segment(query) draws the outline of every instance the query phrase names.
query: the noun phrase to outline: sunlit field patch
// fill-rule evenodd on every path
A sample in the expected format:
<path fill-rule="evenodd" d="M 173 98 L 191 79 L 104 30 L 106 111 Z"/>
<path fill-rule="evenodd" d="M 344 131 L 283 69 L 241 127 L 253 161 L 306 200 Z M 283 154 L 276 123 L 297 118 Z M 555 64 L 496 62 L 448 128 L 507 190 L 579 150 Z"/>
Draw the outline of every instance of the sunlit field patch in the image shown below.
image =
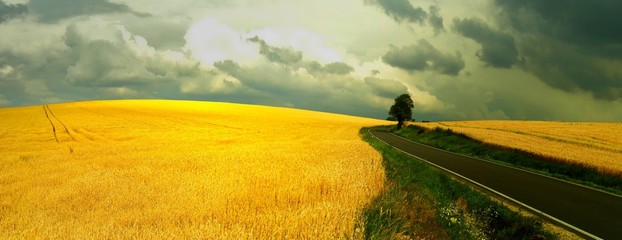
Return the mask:
<path fill-rule="evenodd" d="M 330 238 L 361 238 L 363 231 L 361 211 L 383 187 L 385 178 L 380 155 L 359 137 L 360 127 L 387 124 L 383 121 L 348 116 L 291 109 L 221 103 L 153 100 L 125 100 L 121 101 L 98 101 L 0 109 L 0 238 L 77 238 L 81 239 L 132 238 L 250 239 L 281 238 L 323 239 Z"/>
<path fill-rule="evenodd" d="M 576 122 L 552 122 L 530 121 L 465 121 L 461 122 L 415 123 L 416 125 L 428 128 L 437 128 L 450 129 L 456 132 L 463 133 L 473 138 L 484 142 L 523 150 L 543 156 L 587 165 L 598 169 L 603 172 L 622 175 L 622 123 L 598 123 Z"/>

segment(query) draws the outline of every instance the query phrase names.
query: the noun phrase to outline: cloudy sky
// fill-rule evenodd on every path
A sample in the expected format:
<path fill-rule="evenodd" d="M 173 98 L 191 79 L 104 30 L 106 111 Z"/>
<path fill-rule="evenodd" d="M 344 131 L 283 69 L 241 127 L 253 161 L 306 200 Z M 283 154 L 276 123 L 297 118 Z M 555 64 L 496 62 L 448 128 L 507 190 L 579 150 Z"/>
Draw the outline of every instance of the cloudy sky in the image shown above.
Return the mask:
<path fill-rule="evenodd" d="M 539 1 L 505 0 L 180 0 L 173 1 L 130 0 L 0 0 L 0 107 L 5 107 L 95 99 L 155 98 L 224 101 L 300 108 L 380 118 L 385 118 L 394 98 L 401 93 L 410 93 L 415 103 L 415 118 L 423 120 L 514 119 L 580 121 L 622 121 L 622 18 L 619 14 L 622 4 L 620 0 L 555 0 Z"/>

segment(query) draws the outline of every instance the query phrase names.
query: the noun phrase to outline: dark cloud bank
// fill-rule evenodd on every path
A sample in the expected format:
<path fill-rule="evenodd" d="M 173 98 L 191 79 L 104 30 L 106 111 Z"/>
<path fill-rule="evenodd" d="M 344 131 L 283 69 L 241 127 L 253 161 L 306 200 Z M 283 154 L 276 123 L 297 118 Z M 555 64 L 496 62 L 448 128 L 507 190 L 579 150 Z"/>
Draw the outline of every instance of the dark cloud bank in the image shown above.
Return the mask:
<path fill-rule="evenodd" d="M 427 12 L 420 7 L 415 7 L 407 0 L 366 0 L 367 3 L 376 4 L 384 10 L 386 14 L 392 17 L 397 21 L 407 21 L 417 23 L 423 23 L 428 16 Z"/>
<path fill-rule="evenodd" d="M 477 19 L 455 19 L 453 23 L 456 31 L 462 35 L 475 41 L 481 45 L 481 52 L 477 53 L 481 60 L 493 67 L 502 68 L 509 68 L 516 62 L 518 55 L 518 51 L 513 37 L 509 34 L 493 29 L 485 23 Z"/>
<path fill-rule="evenodd" d="M 138 12 L 124 4 L 114 3 L 107 0 L 31 0 L 26 4 L 7 4 L 0 0 L 0 23 L 31 13 L 37 16 L 38 21 L 46 23 L 54 23 L 64 19 L 86 15 L 92 15 L 114 13 L 129 13 L 141 17 L 147 17 L 151 14 Z"/>
<path fill-rule="evenodd" d="M 342 75 L 348 74 L 355 69 L 343 62 L 335 62 L 324 65 L 321 64 L 316 61 L 303 61 L 303 56 L 302 52 L 289 48 L 277 47 L 271 46 L 257 36 L 248 39 L 248 41 L 259 44 L 260 49 L 259 53 L 271 62 L 281 64 L 284 66 L 288 66 L 292 68 L 303 68 L 312 73 L 324 73 Z"/>
<path fill-rule="evenodd" d="M 430 70 L 449 75 L 458 75 L 465 65 L 460 52 L 454 53 L 456 54 L 444 53 L 434 47 L 426 40 L 423 39 L 414 44 L 400 48 L 393 46 L 391 48 L 383 57 L 383 61 L 392 66 L 406 70 L 413 71 L 421 71 Z"/>
<path fill-rule="evenodd" d="M 439 15 L 440 8 L 434 5 L 429 7 L 429 12 L 418 6 L 413 6 L 409 0 L 364 0 L 368 4 L 375 5 L 381 8 L 389 16 L 398 22 L 406 22 L 422 24 L 429 23 L 434 29 L 436 33 L 444 31 L 443 18 Z"/>
<path fill-rule="evenodd" d="M 7 4 L 2 1 L 0 1 L 0 24 L 1 24 L 14 18 L 25 15 L 27 13 L 28 9 L 26 5 L 24 4 Z"/>
<path fill-rule="evenodd" d="M 516 40 L 517 47 L 525 62 L 521 63 L 521 67 L 535 74 L 550 86 L 570 92 L 579 91 L 588 91 L 596 98 L 609 101 L 622 100 L 622 19 L 619 14 L 622 7 L 622 1 L 613 0 L 591 1 L 584 0 L 568 1 L 557 0 L 543 1 L 496 0 L 496 4 L 501 12 L 498 19 L 499 25 L 510 29 Z"/>

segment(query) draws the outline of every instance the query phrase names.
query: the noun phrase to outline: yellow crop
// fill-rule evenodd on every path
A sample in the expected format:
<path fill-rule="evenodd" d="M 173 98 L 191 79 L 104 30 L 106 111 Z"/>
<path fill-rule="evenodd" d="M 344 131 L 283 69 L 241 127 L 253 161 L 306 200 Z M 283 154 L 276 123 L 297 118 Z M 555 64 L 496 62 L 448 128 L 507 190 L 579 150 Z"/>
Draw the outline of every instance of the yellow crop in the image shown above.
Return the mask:
<path fill-rule="evenodd" d="M 596 168 L 603 172 L 622 176 L 622 123 L 557 122 L 529 121 L 465 121 L 463 122 L 419 123 L 415 124 L 428 128 L 440 127 L 462 133 L 481 141 L 488 143 L 519 149 L 544 156 L 571 162 L 585 164 Z"/>
<path fill-rule="evenodd" d="M 0 239 L 15 238 L 23 239 L 52 238 L 75 239 L 171 239 L 265 239 L 284 238 L 305 239 L 360 238 L 363 232 L 361 211 L 382 188 L 385 179 L 380 155 L 357 135 L 360 127 L 383 124 L 387 122 L 363 118 L 291 109 L 220 103 L 153 100 L 125 100 L 83 102 L 42 106 L 0 109 Z"/>

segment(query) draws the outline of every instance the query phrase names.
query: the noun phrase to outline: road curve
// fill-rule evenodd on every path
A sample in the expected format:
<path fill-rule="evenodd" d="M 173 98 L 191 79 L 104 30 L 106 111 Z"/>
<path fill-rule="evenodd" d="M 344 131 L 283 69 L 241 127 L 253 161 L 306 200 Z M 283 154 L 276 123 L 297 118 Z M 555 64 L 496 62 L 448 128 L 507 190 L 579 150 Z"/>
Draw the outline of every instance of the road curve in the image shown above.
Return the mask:
<path fill-rule="evenodd" d="M 553 178 L 453 153 L 420 144 L 398 136 L 381 129 L 371 129 L 370 133 L 382 141 L 418 159 L 428 162 L 470 182 L 503 197 L 516 202 L 537 213 L 561 224 L 587 238 L 618 239 L 622 238 L 622 197 Z"/>

